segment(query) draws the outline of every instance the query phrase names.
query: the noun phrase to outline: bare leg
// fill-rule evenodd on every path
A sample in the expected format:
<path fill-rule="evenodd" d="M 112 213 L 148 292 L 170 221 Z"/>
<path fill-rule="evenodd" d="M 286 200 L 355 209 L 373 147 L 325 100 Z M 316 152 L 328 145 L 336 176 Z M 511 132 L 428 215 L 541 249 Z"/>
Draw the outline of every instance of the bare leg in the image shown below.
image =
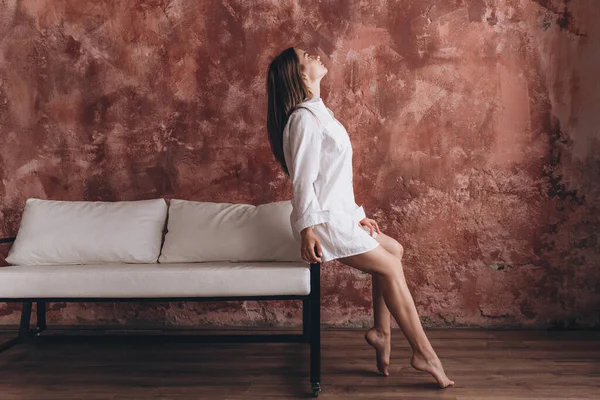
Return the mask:
<path fill-rule="evenodd" d="M 390 363 L 391 347 L 391 336 L 390 313 L 385 303 L 381 290 L 381 284 L 377 275 L 372 275 L 372 290 L 374 314 L 374 326 L 365 333 L 364 338 L 371 346 L 375 348 L 376 354 L 376 365 L 379 372 L 385 376 L 389 376 L 388 368 Z"/>
<path fill-rule="evenodd" d="M 342 263 L 379 277 L 380 288 L 386 304 L 390 312 L 394 317 L 412 347 L 413 353 L 410 363 L 415 369 L 430 373 L 436 380 L 440 387 L 444 387 L 454 385 L 454 381 L 450 380 L 445 374 L 442 364 L 426 336 L 422 326 L 411 294 L 406 283 L 401 263 L 397 258 L 381 246 L 377 246 L 376 248 L 365 253 L 338 259 Z"/>
<path fill-rule="evenodd" d="M 390 312 L 385 303 L 381 289 L 381 283 L 378 275 L 372 275 L 372 291 L 374 322 L 374 326 L 365 333 L 365 340 L 376 349 L 376 363 L 378 371 L 384 375 L 389 376 L 388 368 L 390 363 L 391 347 L 391 317 Z M 403 246 L 394 239 L 382 233 L 378 233 L 375 239 L 389 252 L 401 261 L 403 254 Z"/>

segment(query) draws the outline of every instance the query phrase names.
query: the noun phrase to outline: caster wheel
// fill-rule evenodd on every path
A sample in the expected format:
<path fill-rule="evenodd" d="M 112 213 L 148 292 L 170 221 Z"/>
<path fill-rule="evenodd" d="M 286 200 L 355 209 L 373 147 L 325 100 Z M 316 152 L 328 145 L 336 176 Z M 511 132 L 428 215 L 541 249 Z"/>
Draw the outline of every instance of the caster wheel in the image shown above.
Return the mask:
<path fill-rule="evenodd" d="M 320 390 L 321 392 L 320 384 L 318 381 L 317 383 L 313 383 L 311 384 L 312 388 L 312 397 L 318 397 Z"/>

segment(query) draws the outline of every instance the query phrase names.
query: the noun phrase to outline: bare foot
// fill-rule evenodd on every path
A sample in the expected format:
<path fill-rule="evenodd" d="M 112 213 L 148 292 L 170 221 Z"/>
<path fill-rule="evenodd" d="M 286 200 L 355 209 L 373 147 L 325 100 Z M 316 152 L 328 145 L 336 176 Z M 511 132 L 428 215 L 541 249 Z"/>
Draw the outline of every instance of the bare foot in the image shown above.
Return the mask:
<path fill-rule="evenodd" d="M 441 388 L 454 385 L 454 381 L 450 380 L 446 375 L 444 371 L 440 360 L 435 354 L 431 357 L 427 358 L 422 353 L 418 352 L 414 352 L 410 362 L 411 366 L 418 370 L 430 373 L 436 380 Z"/>
<path fill-rule="evenodd" d="M 390 363 L 391 343 L 391 333 L 384 333 L 374 328 L 372 328 L 365 333 L 365 338 L 368 343 L 376 349 L 376 363 L 378 371 L 384 375 L 389 377 L 388 367 Z"/>

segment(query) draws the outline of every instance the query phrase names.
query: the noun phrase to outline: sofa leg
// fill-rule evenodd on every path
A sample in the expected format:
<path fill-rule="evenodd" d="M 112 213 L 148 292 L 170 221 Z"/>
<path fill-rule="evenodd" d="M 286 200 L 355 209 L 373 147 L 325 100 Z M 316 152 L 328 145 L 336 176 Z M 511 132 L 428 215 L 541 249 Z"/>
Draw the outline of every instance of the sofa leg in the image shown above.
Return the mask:
<path fill-rule="evenodd" d="M 25 342 L 29 339 L 30 335 L 30 322 L 32 307 L 32 302 L 22 302 L 22 308 L 20 324 L 18 338 L 20 342 Z"/>
<path fill-rule="evenodd" d="M 305 298 L 307 299 L 303 299 L 302 313 L 303 315 L 303 333 L 302 331 L 303 338 L 306 342 L 310 342 L 310 307 L 311 303 L 310 302 L 310 298 Z"/>
<path fill-rule="evenodd" d="M 41 332 L 46 329 L 46 303 L 42 301 L 38 301 L 37 304 L 37 336 Z"/>
<path fill-rule="evenodd" d="M 313 397 L 317 397 L 321 389 L 321 373 L 320 318 L 320 263 L 311 264 L 311 276 L 310 313 L 309 331 L 310 333 L 310 377 L 312 393 Z"/>

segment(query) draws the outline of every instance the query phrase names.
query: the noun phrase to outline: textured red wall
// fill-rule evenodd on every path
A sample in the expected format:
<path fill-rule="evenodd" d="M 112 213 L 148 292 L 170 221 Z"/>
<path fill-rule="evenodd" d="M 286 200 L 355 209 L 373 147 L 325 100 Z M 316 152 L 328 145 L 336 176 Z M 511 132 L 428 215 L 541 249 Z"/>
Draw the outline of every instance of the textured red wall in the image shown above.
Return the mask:
<path fill-rule="evenodd" d="M 265 74 L 269 62 L 280 50 L 293 45 L 318 51 L 330 71 L 322 82 L 322 97 L 349 131 L 354 148 L 356 199 L 385 232 L 405 246 L 404 270 L 425 326 L 598 326 L 599 282 L 600 94 L 600 12 L 595 0 L 560 0 L 294 1 L 151 1 L 7 0 L 0 3 L 0 235 L 16 234 L 26 197 L 79 200 L 128 200 L 160 197 L 259 204 L 291 198 L 291 184 L 275 163 L 266 138 Z M 301 320 L 299 302 L 244 302 L 222 303 L 88 304 L 50 303 L 49 324 L 102 323 L 198 325 L 205 324 L 296 324 Z M 371 315 L 370 276 L 334 262 L 323 265 L 323 323 L 345 326 L 369 326 Z M 0 304 L 0 323 L 17 324 L 20 305 Z"/>

